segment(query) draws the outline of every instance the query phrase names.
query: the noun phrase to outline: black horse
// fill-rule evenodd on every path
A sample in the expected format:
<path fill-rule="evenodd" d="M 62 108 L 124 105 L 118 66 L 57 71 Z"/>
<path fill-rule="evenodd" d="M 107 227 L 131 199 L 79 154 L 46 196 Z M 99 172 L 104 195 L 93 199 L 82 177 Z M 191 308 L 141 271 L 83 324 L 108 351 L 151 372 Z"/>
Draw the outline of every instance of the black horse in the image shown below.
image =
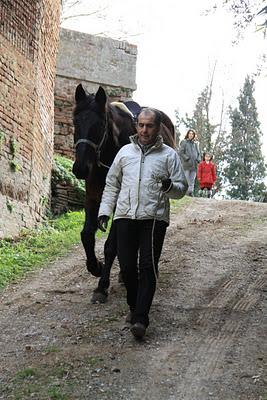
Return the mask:
<path fill-rule="evenodd" d="M 111 225 L 110 231 L 104 247 L 104 264 L 97 259 L 95 253 L 95 234 L 97 230 L 97 217 L 106 176 L 109 168 L 117 153 L 122 146 L 130 142 L 129 137 L 136 133 L 135 119 L 132 113 L 122 107 L 117 103 L 110 103 L 103 88 L 100 87 L 95 95 L 87 93 L 80 83 L 76 88 L 75 97 L 76 106 L 73 113 L 74 131 L 75 159 L 73 166 L 73 173 L 79 179 L 84 179 L 86 184 L 85 221 L 81 236 L 87 259 L 86 263 L 88 271 L 96 277 L 100 277 L 98 286 L 94 291 L 92 302 L 98 301 L 103 303 L 107 300 L 111 266 L 116 256 L 116 230 L 114 224 Z M 175 140 L 174 127 L 171 121 L 167 115 L 161 112 L 162 117 L 161 134 L 165 143 L 174 148 L 175 148 Z M 129 107 L 135 102 L 128 102 Z"/>

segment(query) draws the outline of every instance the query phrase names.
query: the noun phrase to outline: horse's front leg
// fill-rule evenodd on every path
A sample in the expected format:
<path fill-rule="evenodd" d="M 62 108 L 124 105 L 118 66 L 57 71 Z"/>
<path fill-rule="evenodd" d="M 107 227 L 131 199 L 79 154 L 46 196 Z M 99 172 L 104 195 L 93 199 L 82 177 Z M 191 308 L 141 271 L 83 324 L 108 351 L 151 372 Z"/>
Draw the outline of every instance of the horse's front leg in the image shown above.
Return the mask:
<path fill-rule="evenodd" d="M 96 258 L 95 251 L 95 235 L 97 228 L 97 218 L 99 207 L 99 202 L 91 200 L 87 202 L 85 210 L 85 221 L 83 229 L 81 233 L 81 238 L 85 251 L 87 259 L 86 263 L 88 272 L 94 276 L 99 278 L 102 274 L 102 270 L 103 266 L 101 262 Z"/>
<path fill-rule="evenodd" d="M 110 285 L 110 274 L 112 265 L 117 254 L 117 239 L 116 224 L 112 223 L 109 234 L 104 246 L 104 254 L 105 260 L 104 265 L 102 271 L 102 275 L 98 283 L 98 287 L 94 291 L 91 301 L 93 303 L 99 302 L 104 304 L 107 300 L 108 294 L 108 289 Z"/>

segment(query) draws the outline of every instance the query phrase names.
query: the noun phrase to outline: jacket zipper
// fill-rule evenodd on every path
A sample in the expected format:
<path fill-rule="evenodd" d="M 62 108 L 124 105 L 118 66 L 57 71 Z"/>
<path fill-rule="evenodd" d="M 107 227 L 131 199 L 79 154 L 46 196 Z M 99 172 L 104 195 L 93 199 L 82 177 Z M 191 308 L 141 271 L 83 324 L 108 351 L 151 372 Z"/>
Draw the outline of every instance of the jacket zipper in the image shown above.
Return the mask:
<path fill-rule="evenodd" d="M 140 184 L 141 180 L 142 164 L 144 164 L 145 156 L 145 155 L 140 148 L 141 154 L 140 164 L 139 173 L 138 184 L 137 199 L 137 205 L 135 211 L 135 220 L 137 216 L 137 210 L 139 206 L 139 202 L 138 199 L 139 200 Z"/>

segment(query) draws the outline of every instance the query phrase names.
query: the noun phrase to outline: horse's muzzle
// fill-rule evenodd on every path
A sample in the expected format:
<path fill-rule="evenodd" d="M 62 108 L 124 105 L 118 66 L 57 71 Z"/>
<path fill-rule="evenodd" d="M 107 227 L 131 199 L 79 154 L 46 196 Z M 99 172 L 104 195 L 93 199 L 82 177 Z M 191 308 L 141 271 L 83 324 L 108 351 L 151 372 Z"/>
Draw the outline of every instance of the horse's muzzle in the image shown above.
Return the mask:
<path fill-rule="evenodd" d="M 86 165 L 82 167 L 75 161 L 73 165 L 72 170 L 73 173 L 77 179 L 86 179 L 89 175 L 89 167 Z"/>

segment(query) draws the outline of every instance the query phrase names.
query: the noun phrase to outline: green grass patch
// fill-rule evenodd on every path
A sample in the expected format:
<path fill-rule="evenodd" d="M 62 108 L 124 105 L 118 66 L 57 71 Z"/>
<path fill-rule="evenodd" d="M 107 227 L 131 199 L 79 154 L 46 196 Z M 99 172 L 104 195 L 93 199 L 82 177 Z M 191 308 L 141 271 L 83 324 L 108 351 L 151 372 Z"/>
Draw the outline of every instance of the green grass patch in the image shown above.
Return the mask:
<path fill-rule="evenodd" d="M 55 363 L 55 365 L 49 367 L 40 364 L 38 368 L 28 367 L 18 371 L 9 381 L 7 384 L 0 384 L 0 390 L 2 395 L 6 398 L 18 400 L 38 399 L 49 400 L 69 400 L 74 398 L 76 390 L 75 391 L 76 385 L 81 384 L 77 380 L 76 376 L 72 376 L 73 366 L 69 364 L 62 365 Z M 70 374 L 69 379 L 65 378 Z"/>
<path fill-rule="evenodd" d="M 92 356 L 88 358 L 85 361 L 85 363 L 89 364 L 92 367 L 98 366 L 100 363 L 101 365 L 104 360 L 102 357 L 96 356 Z"/>
<path fill-rule="evenodd" d="M 17 239 L 5 239 L 0 241 L 0 288 L 4 287 L 9 283 L 23 277 L 28 272 L 44 265 L 67 253 L 71 249 L 73 245 L 80 243 L 80 233 L 82 229 L 85 217 L 83 210 L 64 214 L 57 218 L 48 221 L 43 225 L 37 229 L 33 230 L 24 230 Z M 171 200 L 171 209 L 174 213 L 181 207 L 190 203 L 192 198 L 184 197 L 182 200 Z M 96 237 L 99 238 L 105 234 L 98 231 Z"/>
<path fill-rule="evenodd" d="M 52 353 L 56 353 L 61 351 L 61 349 L 59 347 L 55 346 L 50 346 L 46 348 L 45 347 L 44 352 L 47 354 Z"/>
<path fill-rule="evenodd" d="M 68 396 L 63 393 L 59 387 L 54 386 L 54 387 L 49 388 L 48 391 L 49 398 L 52 400 L 66 400 L 70 398 Z"/>
<path fill-rule="evenodd" d="M 25 379 L 33 377 L 37 375 L 37 370 L 33 368 L 29 367 L 17 372 L 16 377 L 20 379 Z"/>
<path fill-rule="evenodd" d="M 170 201 L 171 209 L 172 212 L 175 212 L 181 208 L 188 205 L 192 202 L 192 198 L 188 196 L 184 196 L 182 199 L 176 200 L 171 199 Z"/>
<path fill-rule="evenodd" d="M 10 282 L 22 277 L 34 268 L 42 266 L 62 255 L 66 254 L 70 250 L 72 246 L 80 242 L 80 232 L 82 229 L 84 221 L 84 212 L 69 212 L 59 217 L 49 221 L 44 225 L 37 229 L 33 230 L 24 230 L 19 237 L 15 239 L 6 239 L 0 241 L 0 288 L 2 288 Z"/>

